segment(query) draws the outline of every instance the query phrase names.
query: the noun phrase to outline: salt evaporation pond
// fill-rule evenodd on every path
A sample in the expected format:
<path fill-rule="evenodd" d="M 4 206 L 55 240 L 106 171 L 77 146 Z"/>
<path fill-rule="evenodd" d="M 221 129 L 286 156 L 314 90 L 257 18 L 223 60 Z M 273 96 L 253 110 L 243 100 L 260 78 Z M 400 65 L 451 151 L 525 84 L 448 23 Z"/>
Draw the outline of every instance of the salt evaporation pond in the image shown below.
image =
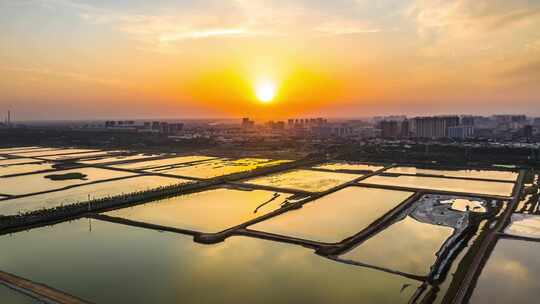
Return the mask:
<path fill-rule="evenodd" d="M 104 214 L 136 221 L 177 228 L 193 230 L 204 232 L 219 232 L 261 216 L 280 208 L 291 194 L 260 190 L 241 190 L 221 188 L 182 195 L 176 197 L 112 211 Z"/>
<path fill-rule="evenodd" d="M 511 196 L 514 185 L 513 183 L 494 182 L 484 181 L 437 178 L 414 176 L 373 176 L 361 181 L 365 184 L 382 185 L 406 187 L 412 188 L 438 190 L 447 191 L 462 192 L 474 194 L 480 194 L 506 196 Z"/>
<path fill-rule="evenodd" d="M 320 192 L 325 191 L 353 180 L 361 176 L 356 174 L 337 173 L 329 172 L 324 172 L 312 170 L 304 170 L 300 169 L 256 178 L 247 180 L 244 183 L 266 186 L 270 186 L 279 188 L 294 189 L 313 192 Z"/>
<path fill-rule="evenodd" d="M 98 199 L 152 189 L 174 185 L 190 183 L 193 181 L 182 179 L 155 176 L 137 176 L 114 181 L 96 183 L 88 185 L 83 185 L 67 189 L 30 196 L 16 198 L 0 203 L 0 214 L 5 216 L 45 209 L 82 202 L 88 201 L 88 199 Z"/>
<path fill-rule="evenodd" d="M 161 232 L 95 220 L 82 219 L 0 237 L 0 269 L 30 280 L 43 283 L 55 288 L 95 303 L 318 303 L 407 303 L 421 283 L 403 277 L 362 267 L 353 267 L 317 256 L 312 251 L 302 247 L 243 237 L 234 237 L 215 245 L 201 245 L 193 242 L 192 237 L 166 232 Z"/>
<path fill-rule="evenodd" d="M 336 243 L 354 235 L 397 206 L 413 194 L 409 192 L 353 187 L 348 187 L 303 205 L 300 209 L 293 210 L 248 227 L 252 229 L 292 237 L 330 243 Z"/>

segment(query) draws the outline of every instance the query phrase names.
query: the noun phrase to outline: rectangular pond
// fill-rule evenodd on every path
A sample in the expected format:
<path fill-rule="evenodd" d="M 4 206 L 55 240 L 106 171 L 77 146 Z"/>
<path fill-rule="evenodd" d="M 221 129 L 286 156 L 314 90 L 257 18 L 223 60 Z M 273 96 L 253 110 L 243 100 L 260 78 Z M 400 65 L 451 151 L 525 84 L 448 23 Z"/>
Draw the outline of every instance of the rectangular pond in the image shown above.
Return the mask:
<path fill-rule="evenodd" d="M 324 163 L 320 165 L 315 166 L 312 168 L 319 169 L 323 169 L 335 171 L 343 170 L 366 171 L 371 171 L 371 172 L 379 170 L 385 167 L 381 165 L 374 165 L 355 162 L 330 162 L 328 163 Z"/>
<path fill-rule="evenodd" d="M 360 182 L 366 184 L 381 185 L 396 186 L 412 188 L 434 190 L 461 192 L 476 194 L 496 195 L 505 196 L 511 196 L 514 185 L 513 183 L 494 182 L 484 181 L 437 178 L 414 176 L 372 176 Z"/>
<path fill-rule="evenodd" d="M 280 193 L 260 190 L 241 190 L 220 188 L 182 195 L 176 197 L 112 211 L 105 213 L 107 215 L 142 222 L 183 229 L 212 233 L 219 232 L 266 214 L 280 208 L 291 194 Z"/>
<path fill-rule="evenodd" d="M 11 215 L 66 205 L 97 199 L 126 194 L 179 184 L 184 184 L 192 182 L 188 180 L 155 176 L 137 176 L 109 182 L 104 182 L 87 185 L 83 185 L 63 190 L 40 194 L 32 196 L 27 196 L 0 202 L 0 215 Z"/>
<path fill-rule="evenodd" d="M 410 274 L 417 275 L 428 275 L 431 267 L 435 262 L 437 257 L 436 254 L 445 242 L 453 233 L 453 229 L 447 227 L 423 223 L 416 220 L 409 216 L 403 219 L 370 238 L 348 252 L 340 256 L 341 259 L 348 260 Z"/>
<path fill-rule="evenodd" d="M 73 149 L 69 148 L 71 149 L 56 149 L 52 150 L 34 151 L 24 152 L 12 153 L 12 155 L 14 155 L 22 157 L 39 157 L 57 155 L 62 155 L 74 153 L 96 152 L 98 150 L 92 149 Z"/>
<path fill-rule="evenodd" d="M 134 173 L 96 168 L 80 168 L 74 169 L 35 174 L 12 177 L 4 178 L 0 178 L 0 193 L 15 195 L 20 195 L 34 193 L 62 188 L 70 186 L 84 184 L 96 181 L 137 175 Z"/>
<path fill-rule="evenodd" d="M 292 189 L 314 192 L 320 192 L 328 190 L 353 180 L 361 176 L 356 174 L 338 173 L 327 172 L 299 169 L 256 178 L 244 181 L 245 183 L 258 185 Z"/>
<path fill-rule="evenodd" d="M 53 170 L 54 163 L 48 162 L 42 162 L 38 163 L 25 164 L 5 166 L 0 166 L 0 176 L 12 175 L 19 174 L 25 174 L 40 171 L 49 170 Z"/>
<path fill-rule="evenodd" d="M 187 166 L 180 166 L 172 168 L 168 168 L 166 167 L 149 170 L 151 172 L 160 173 L 197 178 L 206 179 L 249 171 L 259 168 L 273 166 L 286 162 L 288 161 L 282 160 L 259 159 L 251 158 L 247 158 L 243 159 L 234 160 L 228 159 L 221 159 L 211 160 Z"/>
<path fill-rule="evenodd" d="M 211 159 L 215 159 L 215 157 L 205 156 L 180 156 L 178 157 L 174 157 L 166 158 L 155 160 L 143 161 L 131 163 L 114 165 L 113 167 L 117 168 L 137 170 L 141 170 L 155 168 L 160 167 L 171 166 L 188 163 L 195 162 L 203 161 Z"/>
<path fill-rule="evenodd" d="M 461 177 L 470 178 L 489 179 L 509 181 L 516 181 L 519 173 L 512 171 L 488 170 L 476 170 L 472 169 L 468 170 L 447 170 L 428 169 L 413 167 L 395 167 L 384 171 L 388 173 L 403 174 L 418 174 L 435 175 L 451 177 Z"/>
<path fill-rule="evenodd" d="M 535 238 L 540 239 L 540 215 L 520 214 L 513 214 L 511 218 L 511 222 L 506 228 L 504 232 L 507 234 L 524 237 Z"/>
<path fill-rule="evenodd" d="M 301 209 L 292 210 L 249 227 L 250 229 L 297 238 L 329 243 L 336 243 L 356 234 L 401 203 L 414 193 L 409 192 L 353 187 L 348 187 L 303 205 Z"/>
<path fill-rule="evenodd" d="M 94 303 L 316 303 L 407 303 L 421 283 L 406 278 L 362 267 L 354 267 L 322 258 L 305 248 L 244 237 L 233 237 L 220 244 L 212 245 L 201 245 L 193 242 L 192 237 L 166 232 L 160 232 L 94 220 L 82 219 L 0 237 L 0 269 L 39 283 L 45 283 L 50 286 Z"/>
<path fill-rule="evenodd" d="M 111 157 L 103 157 L 86 159 L 78 161 L 78 163 L 86 164 L 91 165 L 98 165 L 110 163 L 127 162 L 141 161 L 149 158 L 158 157 L 162 155 L 156 154 L 136 154 L 134 155 L 117 156 Z"/>
<path fill-rule="evenodd" d="M 87 152 L 71 154 L 59 155 L 47 156 L 41 157 L 42 159 L 54 161 L 65 161 L 79 159 L 91 158 L 93 157 L 108 156 L 115 153 L 119 153 L 121 151 L 99 151 L 95 152 Z"/>
<path fill-rule="evenodd" d="M 56 148 L 46 147 L 45 148 L 25 149 L 8 149 L 1 151 L 0 150 L 0 154 L 6 154 L 13 155 L 21 153 L 25 153 L 42 152 L 46 151 L 50 152 L 60 150 L 60 148 Z"/>
<path fill-rule="evenodd" d="M 491 255 L 483 269 L 471 297 L 470 303 L 486 304 L 495 303 L 512 303 L 514 304 L 537 303 L 540 287 L 540 261 L 538 258 L 540 251 L 540 243 L 527 241 L 504 239 L 500 239 L 497 243 Z"/>
<path fill-rule="evenodd" d="M 38 163 L 43 161 L 33 159 L 31 158 L 11 158 L 9 159 L 4 159 L 0 160 L 0 166 L 6 166 L 22 164 L 34 163 Z"/>
<path fill-rule="evenodd" d="M 35 146 L 22 146 L 18 147 L 14 147 L 0 148 L 0 154 L 7 153 L 9 153 L 13 151 L 23 151 L 35 149 L 40 149 L 43 147 Z"/>

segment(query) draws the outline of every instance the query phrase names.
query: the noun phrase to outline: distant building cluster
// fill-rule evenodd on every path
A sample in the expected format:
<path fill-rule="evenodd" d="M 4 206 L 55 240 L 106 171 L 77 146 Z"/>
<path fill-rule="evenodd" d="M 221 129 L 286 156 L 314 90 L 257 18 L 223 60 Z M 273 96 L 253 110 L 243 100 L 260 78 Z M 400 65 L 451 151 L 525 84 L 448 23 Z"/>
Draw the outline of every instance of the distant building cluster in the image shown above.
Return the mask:
<path fill-rule="evenodd" d="M 190 140 L 194 139 L 213 140 L 223 143 L 268 142 L 282 143 L 287 140 L 306 140 L 322 143 L 347 140 L 352 141 L 359 141 L 373 139 L 398 140 L 452 140 L 457 141 L 470 140 L 525 143 L 540 142 L 540 117 L 530 117 L 522 115 L 494 115 L 490 116 L 466 115 L 448 115 L 408 117 L 404 115 L 382 116 L 360 119 L 328 119 L 320 117 L 316 118 L 290 118 L 282 120 L 259 123 L 248 117 L 241 118 L 241 122 L 228 120 L 189 120 L 186 124 L 172 121 L 119 120 L 72 122 L 61 127 L 72 130 L 87 131 L 144 133 L 162 135 L 174 140 Z M 8 111 L 0 125 L 0 129 L 34 127 L 31 125 L 13 124 L 13 112 Z M 52 128 L 59 128 L 58 124 L 50 124 Z"/>
<path fill-rule="evenodd" d="M 160 121 L 146 122 L 136 122 L 132 120 L 126 120 L 122 121 L 105 121 L 105 129 L 109 130 L 122 131 L 132 132 L 147 133 L 174 134 L 178 133 L 183 130 L 183 123 L 172 123 Z"/>
<path fill-rule="evenodd" d="M 333 137 L 331 136 L 340 137 L 345 137 L 350 135 L 353 133 L 353 129 L 348 123 L 329 123 L 327 119 L 321 118 L 292 118 L 285 121 L 267 121 L 262 128 L 255 128 L 255 122 L 249 118 L 243 118 L 241 123 L 242 129 L 247 130 L 255 131 L 259 134 L 267 132 L 274 134 L 279 133 L 294 136 Z"/>
<path fill-rule="evenodd" d="M 7 111 L 7 113 L 6 115 L 3 123 L 0 122 L 0 127 L 9 128 L 13 127 L 11 111 Z"/>
<path fill-rule="evenodd" d="M 436 116 L 416 117 L 409 119 L 404 116 L 399 116 L 377 117 L 374 120 L 383 138 L 416 138 L 437 139 L 442 138 L 463 139 L 483 137 L 486 138 L 503 138 L 510 139 L 518 137 L 532 137 L 540 125 L 540 118 L 529 119 L 524 115 L 496 115 L 489 117 L 465 115 L 464 116 L 450 115 L 444 116 Z"/>
<path fill-rule="evenodd" d="M 292 118 L 285 121 L 270 121 L 263 124 L 258 124 L 250 118 L 243 118 L 241 122 L 242 133 L 237 136 L 252 136 L 265 137 L 279 136 L 280 140 L 284 136 L 294 137 L 327 138 L 343 138 L 360 139 L 373 138 L 396 139 L 454 139 L 458 140 L 475 139 L 501 139 L 506 140 L 531 139 L 540 134 L 540 118 L 529 118 L 525 115 L 496 115 L 488 117 L 467 115 L 448 115 L 415 117 L 409 118 L 403 115 L 381 116 L 368 120 L 342 120 L 330 121 L 324 118 Z M 229 138 L 234 132 L 228 131 Z"/>

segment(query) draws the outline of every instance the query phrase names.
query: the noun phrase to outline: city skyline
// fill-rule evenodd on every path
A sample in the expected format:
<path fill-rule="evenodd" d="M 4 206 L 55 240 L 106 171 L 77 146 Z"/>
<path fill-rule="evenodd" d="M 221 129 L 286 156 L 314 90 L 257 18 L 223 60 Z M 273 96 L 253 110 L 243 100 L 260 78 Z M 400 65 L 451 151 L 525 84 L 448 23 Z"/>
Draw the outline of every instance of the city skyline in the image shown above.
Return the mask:
<path fill-rule="evenodd" d="M 540 3 L 529 1 L 369 1 L 210 1 L 160 1 L 151 3 L 123 1 L 45 0 L 9 1 L 0 3 L 0 24 L 4 30 L 0 42 L 1 73 L 0 80 L 0 111 L 13 111 L 16 120 L 104 119 L 113 118 L 236 118 L 247 116 L 261 120 L 301 116 L 310 117 L 349 118 L 396 114 L 413 116 L 439 114 L 475 114 L 486 115 L 498 113 L 540 115 L 537 109 L 540 75 Z"/>

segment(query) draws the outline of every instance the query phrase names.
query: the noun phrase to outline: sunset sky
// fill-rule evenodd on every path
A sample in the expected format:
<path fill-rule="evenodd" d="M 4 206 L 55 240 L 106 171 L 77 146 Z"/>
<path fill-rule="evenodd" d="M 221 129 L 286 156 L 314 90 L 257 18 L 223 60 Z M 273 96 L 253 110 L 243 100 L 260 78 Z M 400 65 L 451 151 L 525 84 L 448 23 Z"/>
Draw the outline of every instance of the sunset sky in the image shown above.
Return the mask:
<path fill-rule="evenodd" d="M 153 0 L 0 0 L 0 116 L 10 108 L 18 119 L 162 118 L 219 118 L 248 116 L 256 118 L 284 119 L 291 116 L 359 117 L 390 114 L 425 115 L 447 113 L 521 113 L 540 116 L 540 0 L 439 0 L 235 0 Z M 265 86 L 277 94 L 268 102 L 261 102 L 256 87 Z"/>

